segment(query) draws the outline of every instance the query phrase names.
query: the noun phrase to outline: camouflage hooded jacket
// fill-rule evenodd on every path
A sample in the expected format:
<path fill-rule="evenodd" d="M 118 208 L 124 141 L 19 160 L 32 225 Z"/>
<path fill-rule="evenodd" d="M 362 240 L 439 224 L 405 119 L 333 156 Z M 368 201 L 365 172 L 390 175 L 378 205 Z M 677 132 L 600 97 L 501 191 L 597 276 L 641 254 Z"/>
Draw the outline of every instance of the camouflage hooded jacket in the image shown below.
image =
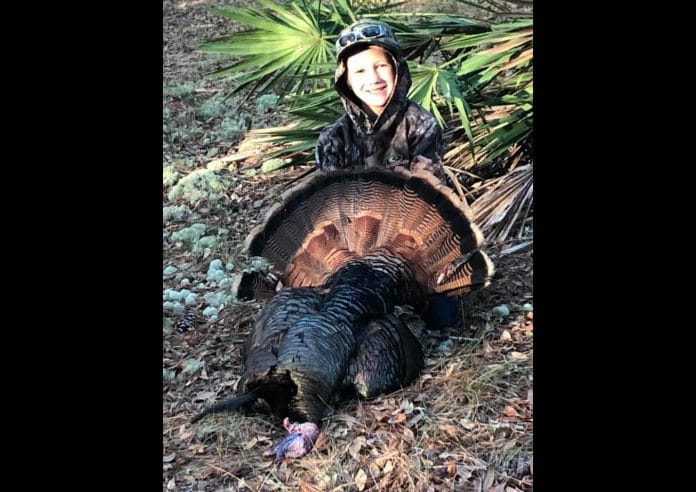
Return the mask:
<path fill-rule="evenodd" d="M 394 61 L 396 76 L 395 89 L 382 114 L 372 121 L 363 109 L 359 100 L 346 84 L 345 62 L 340 59 L 336 70 L 335 85 L 347 113 L 322 131 L 317 141 L 316 158 L 318 169 L 325 171 L 338 169 L 380 166 L 389 168 L 402 167 L 412 170 L 425 168 L 445 182 L 446 178 L 442 165 L 443 146 L 441 130 L 433 115 L 419 105 L 409 100 L 407 95 L 411 85 L 411 77 L 406 61 L 387 48 Z"/>

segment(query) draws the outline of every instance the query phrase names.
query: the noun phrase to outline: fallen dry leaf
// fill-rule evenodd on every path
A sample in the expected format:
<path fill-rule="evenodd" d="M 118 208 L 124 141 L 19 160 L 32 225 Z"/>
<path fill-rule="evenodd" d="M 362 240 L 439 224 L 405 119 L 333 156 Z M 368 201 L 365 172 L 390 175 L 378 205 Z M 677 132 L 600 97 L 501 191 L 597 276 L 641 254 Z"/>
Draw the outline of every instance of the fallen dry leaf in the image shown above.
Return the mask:
<path fill-rule="evenodd" d="M 422 376 L 421 374 L 420 381 L 421 385 L 422 385 L 426 382 L 433 379 L 433 375 L 431 374 L 423 374 Z"/>
<path fill-rule="evenodd" d="M 475 428 L 476 427 L 476 423 L 466 418 L 464 418 L 459 420 L 459 424 L 466 430 L 471 430 Z"/>
<path fill-rule="evenodd" d="M 509 405 L 504 408 L 503 413 L 505 416 L 510 417 L 518 417 L 519 413 L 515 410 L 515 408 Z"/>
<path fill-rule="evenodd" d="M 213 391 L 202 391 L 195 395 L 194 400 L 194 402 L 203 401 L 211 401 L 215 399 L 216 393 Z"/>
<path fill-rule="evenodd" d="M 195 433 L 193 429 L 191 428 L 186 429 L 185 426 L 182 426 L 179 431 L 179 439 L 183 441 L 186 441 L 190 439 Z M 187 425 L 189 424 L 184 424 Z"/>
<path fill-rule="evenodd" d="M 359 461 L 359 453 L 361 449 L 365 444 L 365 436 L 357 436 L 349 446 L 348 449 L 349 454 L 353 457 L 354 460 Z"/>
<path fill-rule="evenodd" d="M 205 449 L 205 445 L 203 444 L 194 444 L 190 446 L 189 445 L 189 449 L 193 451 L 196 454 L 200 454 L 204 453 Z"/>
<path fill-rule="evenodd" d="M 403 428 L 403 436 L 406 441 L 410 443 L 414 441 L 415 440 L 415 436 L 413 432 L 408 428 Z"/>
<path fill-rule="evenodd" d="M 401 411 L 402 409 L 405 414 L 409 414 L 413 412 L 414 407 L 413 403 L 409 400 L 404 398 L 400 402 L 400 409 Z"/>
<path fill-rule="evenodd" d="M 339 438 L 345 436 L 348 432 L 348 428 L 345 426 L 340 425 L 332 429 L 330 433 L 332 437 L 337 438 Z"/>
<path fill-rule="evenodd" d="M 367 475 L 363 469 L 359 469 L 355 476 L 354 480 L 357 487 L 359 491 L 362 491 L 365 487 L 365 486 L 367 479 Z"/>
<path fill-rule="evenodd" d="M 391 416 L 389 411 L 387 410 L 372 410 L 373 415 L 376 421 L 379 422 L 387 421 L 389 420 Z"/>
<path fill-rule="evenodd" d="M 529 357 L 525 354 L 520 352 L 512 351 L 509 353 L 511 360 L 516 361 L 527 361 Z"/>
<path fill-rule="evenodd" d="M 325 446 L 328 441 L 328 438 L 325 433 L 321 432 L 314 445 L 314 449 L 320 450 Z"/>
<path fill-rule="evenodd" d="M 456 436 L 458 431 L 456 427 L 450 424 L 440 424 L 440 428 L 444 433 L 450 437 L 454 437 Z"/>

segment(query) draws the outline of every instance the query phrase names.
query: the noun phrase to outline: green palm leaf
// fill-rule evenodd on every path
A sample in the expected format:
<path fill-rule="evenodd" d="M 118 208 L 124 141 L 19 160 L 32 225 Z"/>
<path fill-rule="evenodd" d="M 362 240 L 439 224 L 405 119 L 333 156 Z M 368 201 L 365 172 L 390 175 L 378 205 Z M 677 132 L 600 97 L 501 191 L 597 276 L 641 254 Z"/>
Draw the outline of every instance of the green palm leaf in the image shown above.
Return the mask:
<path fill-rule="evenodd" d="M 335 60 L 333 41 L 339 29 L 360 17 L 377 17 L 391 23 L 408 57 L 413 81 L 409 97 L 430 111 L 445 130 L 446 164 L 456 169 L 473 170 L 485 177 L 484 167 L 495 174 L 529 156 L 533 121 L 533 24 L 531 19 L 488 25 L 455 15 L 386 13 L 361 2 L 356 4 L 348 0 L 276 3 L 270 0 L 261 0 L 262 9 L 214 9 L 218 13 L 252 28 L 204 45 L 206 51 L 241 57 L 229 66 L 218 71 L 215 75 L 232 77 L 235 85 L 233 92 L 272 90 L 281 96 L 280 107 L 296 119 L 293 125 L 251 131 L 282 147 L 275 155 L 290 157 L 290 163 L 311 162 L 316 138 L 323 127 L 337 119 L 344 111 L 332 83 Z"/>
<path fill-rule="evenodd" d="M 328 62 L 332 55 L 332 47 L 311 11 L 303 11 L 293 4 L 290 10 L 269 0 L 258 0 L 265 9 L 256 11 L 245 8 L 215 8 L 211 10 L 232 20 L 252 27 L 252 30 L 240 32 L 213 42 L 203 44 L 200 48 L 209 53 L 243 56 L 242 60 L 214 73 L 216 75 L 233 75 L 235 81 L 238 85 L 231 91 L 230 95 L 237 93 L 255 82 L 257 87 L 263 85 L 264 90 L 276 86 L 281 87 L 280 93 L 290 88 L 294 91 L 307 92 L 329 86 L 325 79 L 313 79 L 312 84 L 305 86 L 304 81 L 316 74 L 316 66 Z M 288 81 L 289 76 L 295 80 Z"/>

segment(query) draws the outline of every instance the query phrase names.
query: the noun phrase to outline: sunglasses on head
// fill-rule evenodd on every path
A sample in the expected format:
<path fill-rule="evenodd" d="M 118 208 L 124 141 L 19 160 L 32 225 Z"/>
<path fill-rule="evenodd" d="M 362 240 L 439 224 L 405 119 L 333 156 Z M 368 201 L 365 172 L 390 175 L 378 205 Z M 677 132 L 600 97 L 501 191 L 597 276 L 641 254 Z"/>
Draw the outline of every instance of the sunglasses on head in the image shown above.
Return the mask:
<path fill-rule="evenodd" d="M 336 42 L 336 47 L 337 51 L 357 41 L 374 39 L 384 37 L 390 37 L 392 36 L 388 29 L 384 26 L 379 24 L 367 24 L 369 25 L 358 26 L 354 28 L 348 33 L 340 35 Z"/>

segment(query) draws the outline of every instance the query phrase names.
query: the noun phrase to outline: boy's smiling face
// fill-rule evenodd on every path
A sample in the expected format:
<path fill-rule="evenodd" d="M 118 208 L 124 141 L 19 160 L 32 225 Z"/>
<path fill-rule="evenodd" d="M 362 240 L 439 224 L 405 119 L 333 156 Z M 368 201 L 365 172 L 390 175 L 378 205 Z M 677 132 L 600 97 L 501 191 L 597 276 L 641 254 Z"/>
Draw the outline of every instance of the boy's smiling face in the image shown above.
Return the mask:
<path fill-rule="evenodd" d="M 389 100 L 394 89 L 395 75 L 391 55 L 382 49 L 373 46 L 351 56 L 346 60 L 347 78 L 347 85 L 363 103 L 377 115 L 381 114 Z"/>

